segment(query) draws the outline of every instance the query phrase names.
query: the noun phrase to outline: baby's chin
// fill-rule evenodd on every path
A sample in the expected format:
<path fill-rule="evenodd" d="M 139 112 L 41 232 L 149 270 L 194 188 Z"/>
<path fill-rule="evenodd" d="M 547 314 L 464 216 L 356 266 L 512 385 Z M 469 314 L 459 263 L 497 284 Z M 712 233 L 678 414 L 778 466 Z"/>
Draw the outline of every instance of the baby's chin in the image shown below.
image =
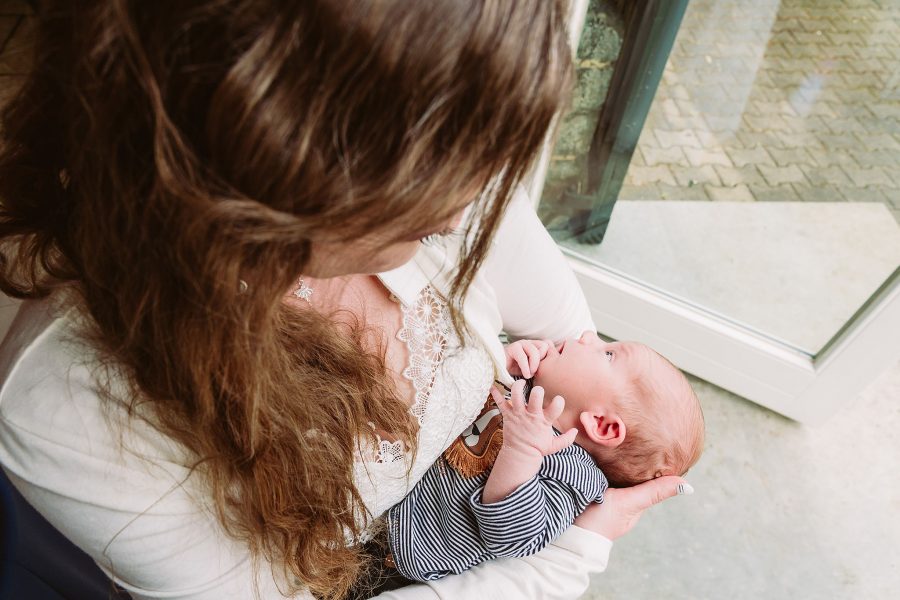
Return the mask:
<path fill-rule="evenodd" d="M 551 353 L 540 362 L 536 371 L 532 379 L 533 385 L 538 385 L 545 388 L 545 391 L 549 391 L 546 388 L 549 381 L 553 379 L 552 375 L 556 365 L 555 363 L 559 360 L 559 356 Z"/>
<path fill-rule="evenodd" d="M 558 395 L 566 396 L 560 392 L 559 386 L 554 386 L 552 382 L 552 378 L 546 378 L 542 379 L 538 371 L 532 379 L 533 387 L 541 387 L 544 392 L 544 402 L 547 403 L 553 398 Z"/>

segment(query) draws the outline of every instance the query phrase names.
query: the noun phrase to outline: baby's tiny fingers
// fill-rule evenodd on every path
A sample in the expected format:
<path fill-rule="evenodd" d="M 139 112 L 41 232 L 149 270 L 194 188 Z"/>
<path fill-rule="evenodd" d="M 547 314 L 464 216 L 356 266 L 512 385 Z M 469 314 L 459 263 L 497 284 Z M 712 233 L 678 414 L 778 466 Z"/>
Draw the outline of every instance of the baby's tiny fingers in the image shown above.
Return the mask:
<path fill-rule="evenodd" d="M 550 349 L 554 347 L 552 340 L 540 340 L 541 348 L 541 359 L 546 357 Z"/>
<path fill-rule="evenodd" d="M 536 371 L 540 363 L 541 357 L 541 352 L 539 348 L 533 344 L 528 347 L 529 370 L 529 374 L 525 377 L 531 377 Z"/>
<path fill-rule="evenodd" d="M 529 364 L 529 360 L 527 356 L 524 352 L 521 356 L 516 356 L 516 362 L 519 368 L 519 372 L 523 377 L 530 378 L 532 374 Z"/>
<path fill-rule="evenodd" d="M 494 385 L 495 386 L 491 386 L 491 397 L 494 401 L 498 408 L 502 409 L 502 405 L 507 404 L 507 400 L 508 400 L 506 391 L 501 389 Z"/>
<path fill-rule="evenodd" d="M 527 409 L 530 413 L 539 414 L 543 411 L 544 389 L 540 386 L 534 386 L 532 389 L 528 399 Z"/>
<path fill-rule="evenodd" d="M 529 358 L 527 352 L 527 347 L 522 343 L 517 343 L 513 349 L 511 355 L 514 362 L 514 366 L 518 368 L 518 374 L 519 374 L 525 377 L 531 377 L 531 372 L 529 368 Z"/>
<path fill-rule="evenodd" d="M 575 427 L 558 436 L 554 437 L 551 443 L 551 453 L 558 452 L 572 445 L 575 441 L 578 431 Z"/>
<path fill-rule="evenodd" d="M 514 396 L 501 395 L 501 396 L 493 398 L 495 403 L 500 412 L 504 417 L 504 419 L 509 419 L 519 411 L 523 410 L 520 403 L 517 404 Z"/>
<path fill-rule="evenodd" d="M 505 400 L 504 395 L 496 386 L 492 386 L 489 393 L 494 402 L 497 407 L 502 409 L 501 405 L 505 403 L 504 400 Z"/>
<path fill-rule="evenodd" d="M 522 408 L 524 404 L 524 394 L 525 380 L 518 380 L 513 384 L 507 403 L 509 407 L 517 410 Z"/>
<path fill-rule="evenodd" d="M 544 412 L 546 420 L 552 423 L 561 415 L 565 405 L 565 399 L 557 394 L 547 406 Z"/>

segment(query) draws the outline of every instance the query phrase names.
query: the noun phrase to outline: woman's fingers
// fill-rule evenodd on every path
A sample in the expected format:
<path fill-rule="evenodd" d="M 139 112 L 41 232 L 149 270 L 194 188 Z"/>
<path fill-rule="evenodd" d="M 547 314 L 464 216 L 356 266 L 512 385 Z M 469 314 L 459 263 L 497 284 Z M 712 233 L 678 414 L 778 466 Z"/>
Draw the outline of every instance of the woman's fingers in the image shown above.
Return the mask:
<path fill-rule="evenodd" d="M 634 497 L 627 497 L 626 502 L 630 503 L 630 509 L 640 512 L 669 498 L 679 495 L 688 495 L 693 493 L 693 487 L 680 477 L 674 476 L 664 476 L 642 483 L 627 490 Z"/>
<path fill-rule="evenodd" d="M 595 504 L 588 507 L 575 521 L 576 525 L 592 530 L 613 541 L 628 532 L 638 521 L 646 509 L 676 495 L 685 495 L 693 493 L 693 488 L 681 477 L 667 476 L 654 479 L 629 488 L 609 488 L 605 494 L 604 501 L 601 505 Z"/>

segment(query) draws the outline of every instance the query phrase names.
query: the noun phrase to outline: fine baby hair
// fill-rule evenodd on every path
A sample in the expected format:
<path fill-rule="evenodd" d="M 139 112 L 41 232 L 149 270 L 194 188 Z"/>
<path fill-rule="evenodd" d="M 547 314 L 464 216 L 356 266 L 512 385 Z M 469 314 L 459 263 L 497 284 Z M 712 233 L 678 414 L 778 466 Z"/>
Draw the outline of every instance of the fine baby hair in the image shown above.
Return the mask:
<path fill-rule="evenodd" d="M 625 424 L 627 432 L 622 442 L 612 450 L 597 448 L 592 454 L 606 475 L 611 485 L 617 487 L 628 487 L 662 475 L 684 475 L 696 462 L 702 453 L 704 436 L 704 421 L 699 401 L 686 376 L 669 361 L 649 347 L 641 345 L 648 355 L 647 370 L 631 378 L 612 400 Z"/>

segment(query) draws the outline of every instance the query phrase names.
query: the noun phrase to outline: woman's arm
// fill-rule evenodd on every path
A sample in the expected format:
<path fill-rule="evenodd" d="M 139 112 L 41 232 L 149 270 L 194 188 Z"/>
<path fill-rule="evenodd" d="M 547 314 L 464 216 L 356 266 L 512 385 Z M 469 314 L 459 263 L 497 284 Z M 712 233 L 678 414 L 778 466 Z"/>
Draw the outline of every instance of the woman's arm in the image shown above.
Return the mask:
<path fill-rule="evenodd" d="M 419 584 L 379 595 L 379 600 L 463 600 L 481 598 L 541 598 L 567 600 L 580 597 L 587 589 L 590 573 L 604 572 L 613 540 L 625 534 L 634 526 L 646 509 L 676 495 L 687 495 L 693 493 L 693 488 L 680 477 L 666 476 L 646 482 L 630 488 L 606 490 L 603 504 L 592 504 L 576 520 L 577 525 L 571 527 L 545 549 L 529 557 L 501 559 L 484 563 L 464 573 L 425 584 Z"/>
<path fill-rule="evenodd" d="M 483 273 L 493 288 L 502 318 L 504 330 L 513 338 L 548 338 L 556 341 L 580 335 L 584 330 L 596 330 L 583 293 L 567 261 L 536 215 L 524 187 L 519 186 L 501 223 L 483 267 Z"/>
<path fill-rule="evenodd" d="M 471 600 L 486 598 L 538 598 L 550 600 L 571 600 L 580 596 L 587 590 L 591 573 L 597 573 L 605 570 L 612 542 L 602 536 L 578 527 L 571 527 L 552 543 L 537 554 L 523 558 L 500 559 L 479 565 L 464 573 L 424 584 L 417 584 L 378 595 L 377 600 Z"/>
<path fill-rule="evenodd" d="M 111 444 L 120 438 L 106 434 L 104 415 L 86 409 L 85 395 L 60 404 L 48 402 L 48 398 L 24 393 L 19 403 L 4 395 L 0 425 L 0 461 L 10 480 L 32 506 L 60 532 L 89 555 L 112 580 L 127 590 L 134 600 L 244 600 L 248 598 L 275 600 L 283 599 L 266 560 L 252 561 L 247 546 L 225 535 L 212 512 L 203 509 L 195 498 L 202 496 L 187 478 L 187 469 L 155 458 L 155 440 L 125 436 L 129 442 L 124 450 Z M 38 410 L 52 411 L 54 427 L 39 435 L 20 425 L 9 412 L 29 402 Z M 312 598 L 305 594 L 296 598 Z"/>

